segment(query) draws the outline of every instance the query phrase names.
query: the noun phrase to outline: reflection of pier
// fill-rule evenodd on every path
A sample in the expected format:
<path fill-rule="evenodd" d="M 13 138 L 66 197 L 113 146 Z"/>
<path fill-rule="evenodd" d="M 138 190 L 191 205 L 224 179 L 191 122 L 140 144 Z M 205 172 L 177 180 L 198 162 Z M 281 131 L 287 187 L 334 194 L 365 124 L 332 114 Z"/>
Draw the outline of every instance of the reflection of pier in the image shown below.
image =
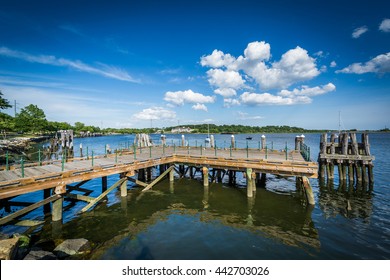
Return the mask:
<path fill-rule="evenodd" d="M 146 192 L 167 175 L 173 182 L 175 170 L 181 178 L 188 172 L 193 173 L 200 171 L 203 177 L 203 183 L 206 188 L 209 184 L 211 176 L 213 181 L 218 177 L 229 176 L 229 181 L 234 182 L 235 172 L 242 172 L 246 174 L 247 188 L 247 197 L 253 197 L 256 190 L 256 180 L 264 180 L 266 173 L 287 176 L 295 176 L 301 179 L 310 204 L 315 204 L 307 177 L 316 178 L 318 170 L 316 163 L 305 160 L 300 151 L 301 145 L 296 144 L 296 150 L 288 151 L 287 146 L 284 151 L 271 150 L 263 146 L 258 149 L 225 149 L 183 146 L 179 147 L 173 146 L 160 146 L 138 147 L 134 145 L 132 150 L 122 151 L 98 157 L 91 156 L 67 159 L 63 157 L 62 161 L 39 162 L 35 165 L 23 166 L 13 166 L 12 170 L 0 171 L 0 199 L 3 205 L 12 205 L 12 197 L 37 191 L 43 191 L 43 200 L 0 219 L 0 224 L 6 223 L 37 208 L 51 203 L 53 221 L 62 220 L 62 206 L 64 197 L 83 201 L 89 203 L 81 210 L 84 212 L 91 208 L 111 191 L 120 187 L 122 197 L 127 195 L 127 182 L 130 180 L 143 187 Z M 94 178 L 102 178 L 102 193 L 97 197 L 89 197 L 87 192 L 82 188 L 83 184 Z M 119 174 L 121 179 L 108 188 L 107 183 L 107 176 Z M 151 182 L 151 169 L 156 166 L 160 167 L 160 176 Z M 73 182 L 78 184 L 72 186 Z"/>
<path fill-rule="evenodd" d="M 153 190 L 146 192 L 136 189 L 129 190 L 129 196 L 118 198 L 122 202 L 108 206 L 104 202 L 93 210 L 84 214 L 63 225 L 60 237 L 56 231 L 56 238 L 61 239 L 73 238 L 82 232 L 83 236 L 97 246 L 87 258 L 98 259 L 105 258 L 104 254 L 109 250 L 113 251 L 123 251 L 125 247 L 132 247 L 127 243 L 136 242 L 141 249 L 148 248 L 149 244 L 139 244 L 135 241 L 139 235 L 143 235 L 149 232 L 154 232 L 153 228 L 157 226 L 159 231 L 164 231 L 167 221 L 176 220 L 175 216 L 183 216 L 185 220 L 204 225 L 206 229 L 210 229 L 210 225 L 218 225 L 218 231 L 222 228 L 227 231 L 238 230 L 248 232 L 256 235 L 260 238 L 273 240 L 282 244 L 299 248 L 304 252 L 309 253 L 321 247 L 317 231 L 311 217 L 312 207 L 302 207 L 297 197 L 281 195 L 259 188 L 253 198 L 246 198 L 245 189 L 224 187 L 220 184 L 212 184 L 207 188 L 201 188 L 197 182 L 186 179 L 160 183 L 158 190 Z M 207 237 L 200 236 L 196 246 L 203 248 L 204 243 L 210 242 Z M 42 236 L 43 240 L 54 238 L 51 235 L 50 222 L 45 233 L 48 237 Z M 169 237 L 170 243 L 175 241 L 175 236 L 181 241 L 183 237 L 180 232 Z M 187 255 L 178 257 L 189 258 L 198 258 L 189 250 Z M 218 247 L 224 247 L 223 243 L 216 243 L 211 250 L 215 250 Z M 146 258 L 157 258 L 152 250 Z M 176 245 L 164 242 L 168 241 L 163 241 L 168 247 Z M 197 228 L 202 232 L 203 226 Z M 204 251 L 211 247 L 205 246 Z M 189 233 L 183 233 L 187 238 Z M 187 230 L 191 232 L 191 225 Z M 224 258 L 229 256 L 218 256 Z"/>
<path fill-rule="evenodd" d="M 364 220 L 369 218 L 373 211 L 373 204 L 370 192 L 367 192 L 367 186 L 363 184 L 358 184 L 356 188 L 353 184 L 342 184 L 337 188 L 335 188 L 333 181 L 323 182 L 325 181 L 320 181 L 320 191 L 318 199 L 319 205 L 326 217 L 334 217 L 338 215 L 341 215 L 348 218 L 360 218 Z"/>

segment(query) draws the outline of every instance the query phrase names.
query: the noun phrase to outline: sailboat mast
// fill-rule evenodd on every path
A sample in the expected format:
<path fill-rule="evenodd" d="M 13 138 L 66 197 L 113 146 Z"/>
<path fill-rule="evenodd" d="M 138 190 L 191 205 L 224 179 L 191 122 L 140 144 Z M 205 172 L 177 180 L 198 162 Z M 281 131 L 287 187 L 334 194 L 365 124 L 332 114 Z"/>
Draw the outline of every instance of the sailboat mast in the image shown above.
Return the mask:
<path fill-rule="evenodd" d="M 341 111 L 339 111 L 339 136 L 341 132 Z"/>

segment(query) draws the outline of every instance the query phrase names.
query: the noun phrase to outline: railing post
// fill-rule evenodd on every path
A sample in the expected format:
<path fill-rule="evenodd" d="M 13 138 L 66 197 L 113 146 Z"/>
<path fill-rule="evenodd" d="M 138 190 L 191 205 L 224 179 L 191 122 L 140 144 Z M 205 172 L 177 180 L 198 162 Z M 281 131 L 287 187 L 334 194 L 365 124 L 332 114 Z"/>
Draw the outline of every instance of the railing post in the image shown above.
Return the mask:
<path fill-rule="evenodd" d="M 149 155 L 151 159 L 152 156 L 152 146 L 149 146 Z M 164 145 L 163 146 L 164 148 Z"/>
<path fill-rule="evenodd" d="M 247 158 L 249 158 L 249 154 L 248 141 L 247 143 L 246 150 L 247 154 Z"/>
<path fill-rule="evenodd" d="M 118 152 L 116 149 L 115 154 L 115 163 L 119 162 L 118 161 Z"/>
<path fill-rule="evenodd" d="M 133 145 L 134 158 L 136 161 L 136 147 L 137 146 Z"/>
<path fill-rule="evenodd" d="M 195 140 L 195 148 L 197 148 L 197 140 Z"/>
<path fill-rule="evenodd" d="M 174 144 L 174 153 L 176 153 L 176 144 Z M 172 141 L 173 141 L 173 140 L 172 139 Z"/>
<path fill-rule="evenodd" d="M 287 147 L 287 143 L 286 141 L 285 152 L 285 158 L 287 161 L 288 156 Z"/>
<path fill-rule="evenodd" d="M 61 161 L 62 171 L 64 171 L 64 166 L 65 160 L 64 156 L 62 156 Z"/>
<path fill-rule="evenodd" d="M 232 157 L 232 146 L 230 144 L 230 157 Z"/>
<path fill-rule="evenodd" d="M 39 148 L 38 152 L 38 156 L 39 166 L 42 166 L 41 157 L 41 151 Z"/>
<path fill-rule="evenodd" d="M 23 179 L 25 174 L 24 173 L 24 159 L 25 158 L 21 157 L 21 169 L 22 177 Z"/>
<path fill-rule="evenodd" d="M 265 149 L 265 153 L 266 151 L 265 155 L 265 159 L 269 158 L 268 157 L 268 149 L 266 144 Z"/>
<path fill-rule="evenodd" d="M 216 142 L 214 146 L 215 150 L 215 156 L 217 156 L 217 147 Z"/>
<path fill-rule="evenodd" d="M 105 144 L 105 156 L 103 157 L 107 157 L 107 144 Z"/>
<path fill-rule="evenodd" d="M 92 166 L 94 166 L 94 151 L 92 149 Z"/>
<path fill-rule="evenodd" d="M 201 143 L 200 150 L 200 151 L 201 156 L 203 152 L 203 148 Z"/>
<path fill-rule="evenodd" d="M 89 160 L 88 145 L 86 148 L 86 159 Z"/>

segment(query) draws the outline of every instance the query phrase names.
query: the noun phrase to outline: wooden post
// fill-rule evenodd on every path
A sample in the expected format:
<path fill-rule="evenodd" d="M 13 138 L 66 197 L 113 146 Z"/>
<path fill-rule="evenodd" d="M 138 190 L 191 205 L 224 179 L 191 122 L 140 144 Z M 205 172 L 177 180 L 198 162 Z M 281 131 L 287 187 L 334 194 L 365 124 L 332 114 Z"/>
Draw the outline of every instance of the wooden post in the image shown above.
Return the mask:
<path fill-rule="evenodd" d="M 169 181 L 172 182 L 174 181 L 174 169 L 173 167 L 169 173 Z"/>
<path fill-rule="evenodd" d="M 107 189 L 107 176 L 103 176 L 102 179 L 102 192 L 106 191 Z"/>
<path fill-rule="evenodd" d="M 263 135 L 261 137 L 261 149 L 265 149 L 266 147 L 266 137 L 267 136 Z"/>
<path fill-rule="evenodd" d="M 356 177 L 359 184 L 360 183 L 362 182 L 362 178 L 361 175 L 362 175 L 361 171 L 361 167 L 360 163 L 356 163 L 355 166 Z"/>
<path fill-rule="evenodd" d="M 127 180 L 124 180 L 121 184 L 120 186 L 121 196 L 122 197 L 126 197 L 127 195 Z"/>
<path fill-rule="evenodd" d="M 353 166 L 351 162 L 349 162 L 348 169 L 349 180 L 349 184 L 354 184 L 355 179 L 354 178 L 354 170 Z"/>
<path fill-rule="evenodd" d="M 202 169 L 203 177 L 203 185 L 204 187 L 208 187 L 209 185 L 209 169 L 207 167 L 203 167 Z"/>
<path fill-rule="evenodd" d="M 305 176 L 303 176 L 302 179 L 302 181 L 306 195 L 306 197 L 308 204 L 313 205 L 315 205 L 315 201 L 313 192 L 310 183 L 309 179 Z"/>
<path fill-rule="evenodd" d="M 326 149 L 327 151 L 327 133 L 323 133 L 321 136 L 320 145 L 320 153 L 325 155 L 327 153 Z"/>
<path fill-rule="evenodd" d="M 62 197 L 52 203 L 52 221 L 61 221 L 62 219 L 63 197 L 61 196 Z M 61 185 L 55 188 L 54 189 L 54 194 L 61 195 L 65 194 L 66 192 L 66 185 Z"/>
<path fill-rule="evenodd" d="M 373 168 L 373 164 L 368 164 L 368 169 L 369 185 L 372 186 L 373 186 L 374 182 Z"/>
<path fill-rule="evenodd" d="M 352 154 L 355 155 L 359 155 L 358 146 L 357 140 L 356 137 L 356 133 L 350 133 L 351 140 L 352 144 Z"/>
<path fill-rule="evenodd" d="M 251 168 L 247 168 L 246 171 L 247 188 L 247 197 L 253 197 L 253 193 L 252 180 L 252 170 Z"/>
<path fill-rule="evenodd" d="M 366 164 L 364 163 L 362 163 L 361 171 L 362 173 L 362 180 L 364 185 L 366 185 L 368 182 L 368 178 L 366 170 Z"/>
<path fill-rule="evenodd" d="M 348 133 L 343 133 L 342 136 L 342 153 L 343 155 L 347 155 L 348 153 Z"/>
<path fill-rule="evenodd" d="M 370 147 L 368 135 L 367 133 L 363 133 L 362 136 L 362 142 L 364 147 L 365 153 L 365 155 L 370 156 L 371 156 L 370 149 Z"/>
<path fill-rule="evenodd" d="M 44 189 L 43 192 L 43 198 L 46 199 L 50 197 L 51 195 L 51 189 Z M 43 206 L 43 211 L 46 215 L 46 213 L 50 213 L 51 209 L 50 203 L 48 203 Z"/>
<path fill-rule="evenodd" d="M 181 146 L 184 147 L 185 145 L 185 137 L 183 134 L 181 137 Z"/>
<path fill-rule="evenodd" d="M 235 147 L 235 139 L 234 135 L 231 135 L 231 149 L 234 149 Z"/>
<path fill-rule="evenodd" d="M 342 163 L 340 162 L 339 161 L 337 165 L 338 169 L 339 180 L 340 184 L 343 180 L 343 174 Z"/>
<path fill-rule="evenodd" d="M 253 171 L 251 175 L 252 179 L 252 191 L 255 192 L 256 192 L 256 173 L 254 172 Z"/>

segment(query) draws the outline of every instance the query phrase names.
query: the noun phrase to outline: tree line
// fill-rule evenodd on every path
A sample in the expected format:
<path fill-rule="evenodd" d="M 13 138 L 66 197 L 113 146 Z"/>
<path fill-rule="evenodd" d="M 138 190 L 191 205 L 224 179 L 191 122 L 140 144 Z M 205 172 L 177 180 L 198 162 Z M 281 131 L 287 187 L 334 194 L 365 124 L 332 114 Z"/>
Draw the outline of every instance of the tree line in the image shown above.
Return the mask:
<path fill-rule="evenodd" d="M 107 128 L 103 129 L 99 127 L 85 124 L 81 122 L 77 122 L 73 125 L 66 122 L 51 121 L 47 120 L 44 111 L 34 104 L 31 104 L 19 110 L 21 111 L 14 117 L 0 111 L 0 128 L 1 132 L 10 132 L 40 134 L 49 134 L 61 130 L 74 130 L 76 134 L 83 132 L 110 134 L 114 133 L 119 134 L 150 133 L 154 133 L 158 132 L 165 133 L 170 133 L 172 129 L 177 127 L 166 127 L 162 129 L 156 128 L 146 128 L 142 129 L 132 128 Z M 262 127 L 258 126 L 234 125 L 196 124 L 198 125 L 181 125 L 181 127 L 190 127 L 193 133 L 209 133 L 217 134 L 224 133 L 228 134 L 243 133 L 299 133 L 322 132 L 326 130 L 308 130 L 300 127 L 280 126 L 266 126 Z M 2 92 L 0 90 L 0 110 L 11 108 L 9 101 L 3 98 Z"/>

